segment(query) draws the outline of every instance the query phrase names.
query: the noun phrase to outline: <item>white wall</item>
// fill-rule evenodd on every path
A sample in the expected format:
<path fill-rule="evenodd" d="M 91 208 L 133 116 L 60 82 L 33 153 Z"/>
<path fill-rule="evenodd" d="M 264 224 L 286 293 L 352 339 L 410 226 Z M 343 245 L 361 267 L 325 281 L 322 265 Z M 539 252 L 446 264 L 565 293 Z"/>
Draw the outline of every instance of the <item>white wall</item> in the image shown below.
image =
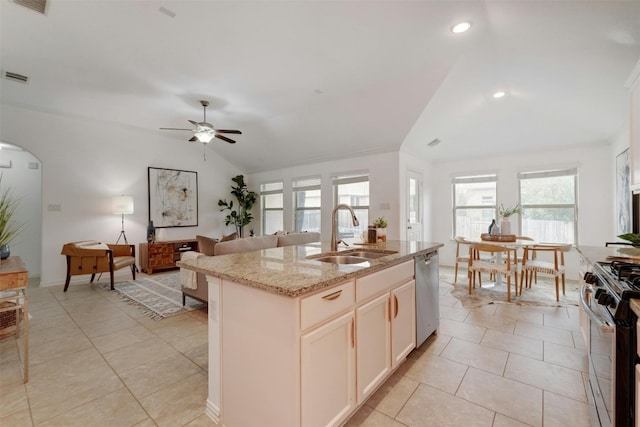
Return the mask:
<path fill-rule="evenodd" d="M 579 245 L 600 246 L 615 236 L 614 221 L 614 182 L 611 146 L 603 145 L 550 152 L 546 151 L 532 152 L 526 155 L 498 157 L 494 158 L 446 162 L 434 164 L 432 172 L 433 240 L 445 243 L 445 247 L 441 249 L 440 263 L 444 265 L 455 265 L 455 243 L 452 239 L 451 178 L 462 174 L 467 175 L 494 172 L 498 174 L 498 205 L 503 202 L 507 207 L 519 201 L 517 176 L 518 172 L 573 167 L 578 167 L 578 233 Z M 577 279 L 578 254 L 574 251 L 567 256 L 567 276 L 573 279 Z M 512 234 L 518 234 L 518 218 L 512 224 Z"/>
<path fill-rule="evenodd" d="M 121 127 L 98 122 L 60 116 L 2 105 L 0 140 L 25 148 L 39 158 L 42 163 L 42 246 L 41 285 L 63 284 L 66 274 L 66 261 L 59 251 L 65 242 L 93 239 L 111 243 L 117 239 L 121 228 L 121 218 L 111 213 L 111 197 L 122 194 L 134 196 L 135 214 L 125 216 L 125 229 L 129 243 L 136 244 L 146 241 L 146 227 L 148 223 L 147 167 L 151 166 L 194 171 L 198 172 L 199 214 L 199 226 L 165 229 L 158 234 L 164 240 L 192 238 L 198 233 L 218 237 L 229 230 L 222 222 L 224 215 L 217 206 L 218 199 L 229 196 L 231 177 L 242 172 L 211 150 L 207 149 L 207 161 L 203 161 L 201 144 L 191 144 L 179 138 L 149 131 Z M 60 205 L 61 211 L 48 211 L 49 205 Z M 73 280 L 88 280 L 83 275 Z"/>
<path fill-rule="evenodd" d="M 12 256 L 19 256 L 29 269 L 30 277 L 40 277 L 41 253 L 42 214 L 41 191 L 41 177 L 42 165 L 30 152 L 4 149 L 0 151 L 0 160 L 11 163 L 11 167 L 0 169 L 2 177 L 2 191 L 8 187 L 15 198 L 20 200 L 13 219 L 18 223 L 23 225 L 21 232 L 10 244 L 10 251 Z M 28 168 L 31 163 L 35 168 Z"/>
<path fill-rule="evenodd" d="M 250 188 L 258 193 L 260 183 L 284 180 L 284 229 L 290 231 L 294 229 L 293 204 L 291 197 L 291 181 L 296 178 L 320 175 L 322 180 L 322 214 L 321 237 L 322 241 L 329 241 L 331 237 L 331 214 L 333 206 L 333 200 L 332 177 L 337 174 L 355 171 L 368 171 L 370 182 L 370 203 L 369 218 L 371 222 L 379 216 L 384 216 L 389 222 L 387 233 L 388 239 L 400 239 L 400 215 L 399 208 L 400 204 L 399 183 L 399 164 L 397 152 L 389 152 L 362 156 L 287 168 L 247 175 Z M 259 204 L 254 210 L 255 225 L 251 224 L 257 233 L 261 235 L 260 226 L 260 217 Z M 391 209 L 384 209 L 385 204 L 389 205 Z"/>

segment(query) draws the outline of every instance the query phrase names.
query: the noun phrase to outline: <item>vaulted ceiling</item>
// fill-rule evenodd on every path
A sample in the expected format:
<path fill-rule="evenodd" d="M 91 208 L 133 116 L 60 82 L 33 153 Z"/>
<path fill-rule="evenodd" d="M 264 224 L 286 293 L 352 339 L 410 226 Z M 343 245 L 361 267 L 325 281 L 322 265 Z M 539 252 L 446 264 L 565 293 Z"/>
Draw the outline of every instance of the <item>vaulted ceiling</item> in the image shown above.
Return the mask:
<path fill-rule="evenodd" d="M 368 153 L 405 149 L 429 161 L 573 146 L 608 143 L 619 134 L 628 120 L 628 90 L 623 86 L 640 58 L 640 1 L 268 1 L 88 1 L 49 0 L 43 15 L 8 0 L 0 0 L 1 69 L 29 76 L 27 85 L 0 78 L 0 100 L 3 104 L 144 130 L 160 138 L 172 138 L 177 147 L 188 145 L 189 132 L 161 131 L 160 127 L 190 128 L 187 119 L 202 120 L 201 98 L 211 101 L 206 118 L 218 128 L 243 130 L 234 146 L 216 139 L 208 146 L 247 172 L 253 172 Z M 462 20 L 471 21 L 470 31 L 454 35 L 449 28 Z M 500 89 L 508 95 L 496 100 L 491 95 Z M 427 144 L 436 138 L 442 142 L 431 148 Z"/>

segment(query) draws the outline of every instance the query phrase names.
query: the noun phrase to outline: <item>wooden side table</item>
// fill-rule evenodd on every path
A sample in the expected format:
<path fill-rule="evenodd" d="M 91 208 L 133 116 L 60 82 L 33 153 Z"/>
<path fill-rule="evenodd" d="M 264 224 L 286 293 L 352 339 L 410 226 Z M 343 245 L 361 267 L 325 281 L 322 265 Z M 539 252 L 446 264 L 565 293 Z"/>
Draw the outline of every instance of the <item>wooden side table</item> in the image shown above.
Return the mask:
<path fill-rule="evenodd" d="M 24 325 L 23 347 L 24 346 L 23 356 L 24 368 L 23 373 L 24 383 L 28 383 L 28 327 L 29 323 L 28 306 L 28 297 L 25 291 L 28 285 L 28 272 L 20 258 L 16 256 L 0 261 L 0 290 L 3 296 L 0 299 L 0 339 L 12 334 L 16 334 L 16 339 L 20 337 L 20 324 L 22 320 Z"/>

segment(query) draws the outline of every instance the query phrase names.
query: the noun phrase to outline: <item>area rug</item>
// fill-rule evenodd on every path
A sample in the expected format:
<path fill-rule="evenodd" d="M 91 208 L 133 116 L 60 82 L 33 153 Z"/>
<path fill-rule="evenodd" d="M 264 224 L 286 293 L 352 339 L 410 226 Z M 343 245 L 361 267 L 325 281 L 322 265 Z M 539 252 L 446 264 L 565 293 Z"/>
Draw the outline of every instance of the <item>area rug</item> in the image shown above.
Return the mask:
<path fill-rule="evenodd" d="M 523 288 L 523 294 L 516 297 L 513 282 L 511 289 L 511 304 L 516 305 L 550 307 L 556 307 L 579 306 L 580 283 L 573 280 L 566 280 L 566 295 L 562 295 L 561 282 L 560 283 L 560 302 L 555 301 L 555 283 L 552 277 L 543 277 L 539 274 L 538 283 L 533 283 L 531 288 Z M 466 273 L 464 270 L 461 277 L 458 273 L 458 284 L 453 284 L 453 275 L 440 274 L 440 284 L 452 286 L 451 295 L 459 299 L 463 307 L 468 309 L 481 307 L 490 304 L 507 304 L 507 288 L 505 283 L 497 287 L 487 288 L 480 288 L 477 283 L 470 296 L 468 292 L 468 283 Z"/>
<path fill-rule="evenodd" d="M 138 306 L 146 314 L 151 317 L 160 319 L 202 308 L 204 304 L 187 296 L 185 306 L 182 306 L 182 295 L 179 275 L 179 271 L 173 272 L 165 273 L 139 279 L 115 283 L 115 291 L 130 303 Z M 101 285 L 106 289 L 110 289 L 110 285 L 107 283 Z"/>

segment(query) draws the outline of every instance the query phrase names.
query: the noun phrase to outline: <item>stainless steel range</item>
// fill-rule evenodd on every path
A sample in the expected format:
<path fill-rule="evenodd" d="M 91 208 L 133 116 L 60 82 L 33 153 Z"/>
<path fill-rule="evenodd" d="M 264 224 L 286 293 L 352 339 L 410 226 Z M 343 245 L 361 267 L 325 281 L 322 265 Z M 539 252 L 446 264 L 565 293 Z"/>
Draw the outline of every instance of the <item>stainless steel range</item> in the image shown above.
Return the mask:
<path fill-rule="evenodd" d="M 584 278 L 586 283 L 581 289 L 581 305 L 590 318 L 589 343 L 589 381 L 597 417 L 601 426 L 630 427 L 634 426 L 635 415 L 636 318 L 629 305 L 630 298 L 640 298 L 640 264 L 614 261 L 610 263 L 595 263 L 592 272 L 586 273 Z"/>

